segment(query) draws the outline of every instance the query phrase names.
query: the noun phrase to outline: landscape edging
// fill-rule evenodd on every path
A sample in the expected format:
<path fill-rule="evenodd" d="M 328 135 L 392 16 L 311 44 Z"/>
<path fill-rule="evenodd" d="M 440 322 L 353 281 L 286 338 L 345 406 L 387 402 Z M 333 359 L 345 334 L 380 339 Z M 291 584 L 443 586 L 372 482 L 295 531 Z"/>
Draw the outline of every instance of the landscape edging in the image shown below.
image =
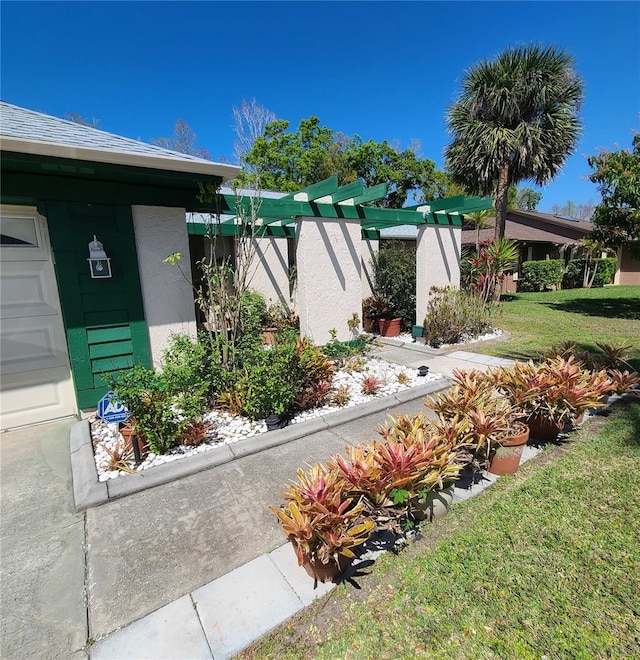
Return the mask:
<path fill-rule="evenodd" d="M 449 381 L 443 378 L 355 406 L 297 423 L 278 430 L 239 440 L 202 453 L 180 459 L 133 474 L 129 474 L 104 482 L 99 482 L 95 462 L 89 420 L 82 420 L 73 425 L 70 432 L 70 445 L 75 511 L 85 510 L 105 503 L 155 486 L 162 485 L 204 470 L 299 439 L 309 434 L 328 429 L 383 411 L 395 405 L 407 403 L 448 387 Z"/>

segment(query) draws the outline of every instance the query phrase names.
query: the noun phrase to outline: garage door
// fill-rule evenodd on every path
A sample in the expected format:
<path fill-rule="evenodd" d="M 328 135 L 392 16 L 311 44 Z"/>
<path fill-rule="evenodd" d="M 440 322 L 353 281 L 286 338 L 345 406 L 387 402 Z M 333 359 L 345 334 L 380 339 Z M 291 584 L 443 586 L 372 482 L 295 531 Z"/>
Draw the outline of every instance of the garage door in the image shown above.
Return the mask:
<path fill-rule="evenodd" d="M 4 429 L 56 419 L 76 413 L 75 395 L 71 377 L 65 336 L 45 219 L 39 216 L 34 209 L 2 206 L 0 210 L 0 380 L 0 425 Z"/>

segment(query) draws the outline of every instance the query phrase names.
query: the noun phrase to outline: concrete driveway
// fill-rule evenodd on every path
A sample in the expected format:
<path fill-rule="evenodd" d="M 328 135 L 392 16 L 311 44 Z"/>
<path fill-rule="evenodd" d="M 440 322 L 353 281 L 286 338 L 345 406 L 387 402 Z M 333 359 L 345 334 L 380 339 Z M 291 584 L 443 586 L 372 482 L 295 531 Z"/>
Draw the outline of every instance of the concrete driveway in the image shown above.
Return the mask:
<path fill-rule="evenodd" d="M 4 433 L 0 437 L 0 478 L 1 512 L 0 526 L 1 580 L 0 655 L 5 659 L 36 658 L 86 658 L 87 616 L 85 600 L 85 527 L 84 514 L 75 512 L 72 491 L 69 452 L 69 432 L 76 419 L 62 421 Z"/>

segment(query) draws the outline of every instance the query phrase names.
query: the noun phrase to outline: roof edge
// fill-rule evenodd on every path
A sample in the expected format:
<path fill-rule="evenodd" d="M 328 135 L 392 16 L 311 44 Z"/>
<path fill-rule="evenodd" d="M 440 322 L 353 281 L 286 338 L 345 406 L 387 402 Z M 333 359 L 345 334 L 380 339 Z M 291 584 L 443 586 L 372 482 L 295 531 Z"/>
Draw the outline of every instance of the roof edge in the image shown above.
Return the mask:
<path fill-rule="evenodd" d="M 238 166 L 221 163 L 155 156 L 124 151 L 113 151 L 52 143 L 36 140 L 0 136 L 0 150 L 10 152 L 72 159 L 77 160 L 171 171 L 221 177 L 224 181 L 235 177 L 242 169 Z"/>

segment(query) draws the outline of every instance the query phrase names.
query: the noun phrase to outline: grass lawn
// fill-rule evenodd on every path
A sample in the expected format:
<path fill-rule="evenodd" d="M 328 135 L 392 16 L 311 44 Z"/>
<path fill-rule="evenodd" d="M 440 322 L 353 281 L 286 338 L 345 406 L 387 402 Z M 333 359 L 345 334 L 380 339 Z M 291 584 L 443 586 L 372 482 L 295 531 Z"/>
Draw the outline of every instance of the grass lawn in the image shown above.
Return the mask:
<path fill-rule="evenodd" d="M 507 329 L 512 335 L 510 340 L 475 349 L 478 352 L 503 357 L 522 360 L 536 357 L 538 353 L 564 341 L 572 341 L 581 348 L 597 351 L 596 342 L 630 344 L 634 346 L 631 356 L 631 364 L 640 372 L 640 286 L 616 286 L 593 289 L 575 289 L 552 292 L 513 294 L 502 303 L 495 321 L 499 327 Z"/>
<path fill-rule="evenodd" d="M 243 653 L 244 658 L 583 658 L 638 657 L 640 634 L 640 401 L 618 403 L 605 415 L 592 419 L 563 446 L 549 448 L 512 477 L 505 477 L 476 498 L 455 506 L 448 517 L 424 528 L 424 537 L 398 556 L 386 555 L 378 560 L 369 575 L 356 578 L 362 589 L 345 584 Z"/>

